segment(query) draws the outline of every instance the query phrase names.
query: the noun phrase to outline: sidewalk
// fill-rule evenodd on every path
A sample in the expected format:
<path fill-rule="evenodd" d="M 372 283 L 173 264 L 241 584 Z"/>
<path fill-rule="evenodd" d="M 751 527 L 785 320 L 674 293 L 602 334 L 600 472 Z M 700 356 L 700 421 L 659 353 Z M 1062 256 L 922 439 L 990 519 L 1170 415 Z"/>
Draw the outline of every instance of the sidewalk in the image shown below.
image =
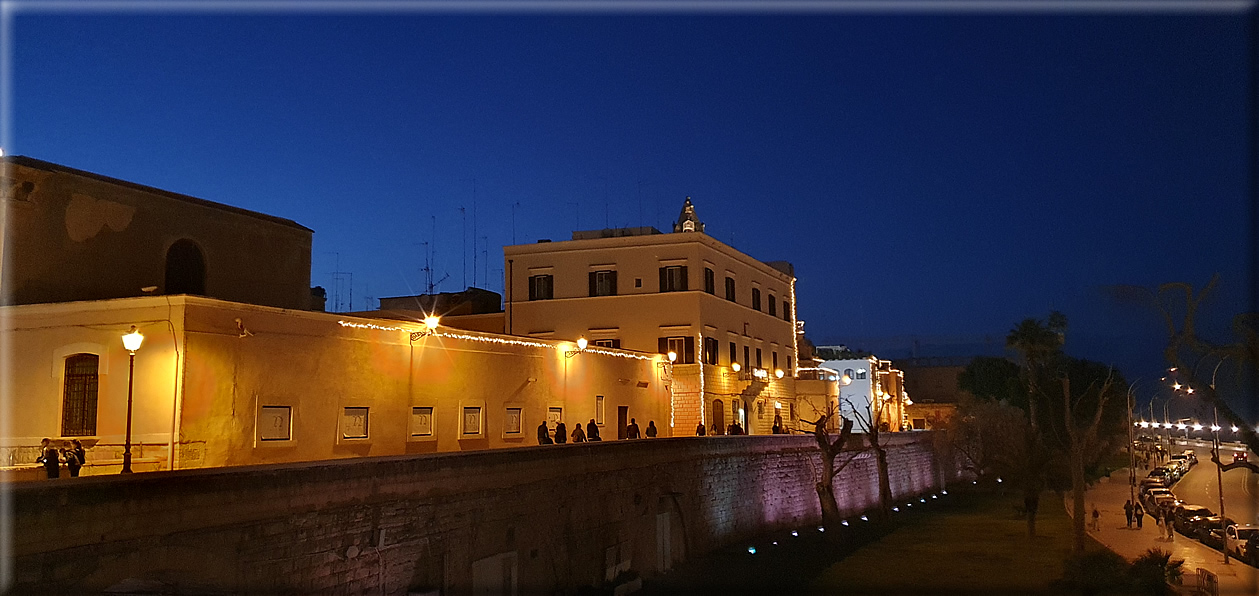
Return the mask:
<path fill-rule="evenodd" d="M 1184 582 L 1180 592 L 1190 594 L 1196 584 L 1197 568 L 1204 568 L 1217 575 L 1220 595 L 1259 595 L 1259 570 L 1230 557 L 1230 564 L 1224 565 L 1222 553 L 1206 546 L 1195 540 L 1175 532 L 1172 541 L 1167 540 L 1161 526 L 1156 525 L 1150 516 L 1145 516 L 1142 529 L 1127 529 L 1123 506 L 1129 498 L 1128 471 L 1126 467 L 1112 473 L 1109 478 L 1103 478 L 1085 494 L 1086 511 L 1090 514 L 1095 504 L 1100 513 L 1100 531 L 1089 530 L 1090 535 L 1113 551 L 1131 561 L 1152 547 L 1171 552 L 1173 559 L 1183 559 Z M 1069 491 L 1064 500 L 1069 516 L 1073 510 Z"/>

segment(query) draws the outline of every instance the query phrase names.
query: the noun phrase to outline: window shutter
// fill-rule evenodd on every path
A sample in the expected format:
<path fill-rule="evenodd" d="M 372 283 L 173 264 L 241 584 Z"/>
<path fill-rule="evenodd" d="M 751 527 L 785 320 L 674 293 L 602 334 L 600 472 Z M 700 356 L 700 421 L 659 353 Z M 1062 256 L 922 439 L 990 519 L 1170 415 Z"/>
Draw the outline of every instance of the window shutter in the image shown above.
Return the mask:
<path fill-rule="evenodd" d="M 681 285 L 680 290 L 685 291 L 689 290 L 689 281 L 688 266 L 680 266 L 681 281 Z"/>
<path fill-rule="evenodd" d="M 597 287 L 596 272 L 591 271 L 588 275 L 589 285 L 589 296 L 593 297 L 597 295 Z"/>
<path fill-rule="evenodd" d="M 684 337 L 684 349 L 685 355 L 681 362 L 688 363 L 695 363 L 695 339 L 691 336 Z"/>
<path fill-rule="evenodd" d="M 668 286 L 668 281 L 667 268 L 662 266 L 659 270 L 659 291 L 664 292 L 669 291 Z"/>
<path fill-rule="evenodd" d="M 539 279 L 535 276 L 529 278 L 529 293 L 528 298 L 530 301 L 537 300 L 538 296 L 537 288 Z"/>
<path fill-rule="evenodd" d="M 663 354 L 668 354 L 668 337 L 660 337 L 658 340 L 658 353 Z"/>
<path fill-rule="evenodd" d="M 610 272 L 610 295 L 618 295 L 618 284 L 617 271 L 614 270 Z"/>

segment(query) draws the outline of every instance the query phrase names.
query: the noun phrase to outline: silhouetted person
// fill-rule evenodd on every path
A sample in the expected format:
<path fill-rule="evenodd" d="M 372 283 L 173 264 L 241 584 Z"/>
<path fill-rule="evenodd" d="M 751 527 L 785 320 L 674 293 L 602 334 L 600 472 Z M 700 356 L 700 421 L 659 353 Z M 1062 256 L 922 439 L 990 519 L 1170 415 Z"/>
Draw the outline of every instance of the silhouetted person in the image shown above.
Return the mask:
<path fill-rule="evenodd" d="M 78 439 L 72 439 L 71 442 L 73 446 L 73 450 L 77 457 L 79 464 L 81 467 L 86 465 L 86 457 L 85 450 L 81 443 Z"/>
<path fill-rule="evenodd" d="M 555 429 L 554 440 L 556 444 L 565 444 L 567 441 L 567 427 L 562 421 L 558 421 Z"/>
<path fill-rule="evenodd" d="M 586 435 L 583 429 L 583 425 L 579 423 L 574 425 L 575 426 L 571 436 L 571 442 L 575 443 L 579 443 L 586 442 Z"/>
<path fill-rule="evenodd" d="M 772 434 L 783 434 L 783 430 L 779 422 L 775 422 L 771 430 Z"/>
<path fill-rule="evenodd" d="M 546 421 L 543 421 L 537 429 L 538 440 L 540 445 L 549 445 L 553 443 Z"/>
<path fill-rule="evenodd" d="M 71 477 L 78 477 L 82 462 L 78 453 L 70 442 L 65 442 L 62 452 L 64 459 Z"/>
<path fill-rule="evenodd" d="M 57 450 L 52 445 L 51 439 L 45 438 L 41 441 L 41 455 L 36 461 L 43 464 L 45 468 L 47 478 L 51 479 L 55 478 L 59 478 L 59 470 L 60 460 Z"/>
<path fill-rule="evenodd" d="M 637 439 L 641 438 L 640 430 L 634 418 L 631 418 L 630 424 L 626 427 L 626 439 Z"/>
<path fill-rule="evenodd" d="M 703 423 L 701 422 L 697 425 L 696 432 L 696 436 L 706 436 L 706 429 Z"/>
<path fill-rule="evenodd" d="M 781 434 L 785 433 L 785 429 L 782 417 L 780 413 L 775 413 L 773 426 L 780 429 L 773 434 Z"/>
<path fill-rule="evenodd" d="M 1124 506 L 1124 510 L 1128 529 L 1131 529 L 1133 521 L 1133 506 L 1131 500 L 1127 500 Z"/>
<path fill-rule="evenodd" d="M 714 436 L 718 436 L 724 434 L 722 427 L 716 422 L 714 422 L 710 432 L 710 434 Z"/>
<path fill-rule="evenodd" d="M 598 427 L 593 418 L 586 424 L 586 437 L 588 442 L 592 442 L 601 441 Z"/>
<path fill-rule="evenodd" d="M 1142 523 L 1144 515 L 1144 510 L 1139 502 L 1134 504 L 1133 509 L 1133 513 L 1138 529 L 1142 529 Z"/>
<path fill-rule="evenodd" d="M 655 438 L 657 435 L 657 429 L 654 424 L 654 421 L 649 421 L 649 425 L 645 431 L 646 436 L 649 438 Z"/>

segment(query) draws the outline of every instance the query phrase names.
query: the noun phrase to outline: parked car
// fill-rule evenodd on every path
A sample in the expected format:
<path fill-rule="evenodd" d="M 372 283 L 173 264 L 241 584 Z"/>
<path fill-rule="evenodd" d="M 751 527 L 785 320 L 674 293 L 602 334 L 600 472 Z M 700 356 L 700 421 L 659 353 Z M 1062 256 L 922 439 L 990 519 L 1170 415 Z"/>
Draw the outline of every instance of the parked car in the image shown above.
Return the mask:
<path fill-rule="evenodd" d="M 1173 495 L 1158 495 L 1152 498 L 1152 505 L 1156 507 L 1161 511 L 1169 513 L 1176 506 L 1183 503 Z"/>
<path fill-rule="evenodd" d="M 1198 505 L 1184 504 L 1174 508 L 1172 513 L 1174 529 L 1187 536 L 1193 535 L 1193 529 L 1190 523 L 1190 519 L 1200 517 L 1206 517 L 1214 515 L 1212 511 L 1206 507 Z"/>
<path fill-rule="evenodd" d="M 1232 519 L 1224 518 L 1217 516 L 1207 516 L 1209 517 L 1197 518 L 1195 525 L 1195 537 L 1206 546 L 1222 550 L 1223 548 L 1223 538 L 1224 528 L 1233 523 Z"/>
<path fill-rule="evenodd" d="M 1171 471 L 1166 467 L 1160 466 L 1154 468 L 1147 474 L 1146 478 L 1158 478 L 1166 480 L 1168 482 L 1174 482 Z"/>
<path fill-rule="evenodd" d="M 1174 454 L 1169 457 L 1169 462 L 1176 464 L 1184 464 L 1186 468 L 1190 466 L 1188 456 L 1183 453 Z"/>
<path fill-rule="evenodd" d="M 1224 535 L 1224 547 L 1226 551 L 1241 560 L 1249 560 L 1249 556 L 1246 550 L 1247 543 L 1252 536 L 1259 532 L 1259 526 L 1250 524 L 1240 525 L 1235 524 L 1227 526 Z"/>
<path fill-rule="evenodd" d="M 1140 480 L 1140 490 L 1142 497 L 1149 490 L 1157 488 L 1169 488 L 1171 483 L 1166 479 L 1162 477 L 1151 477 Z"/>
<path fill-rule="evenodd" d="M 1151 511 L 1156 498 L 1162 496 L 1174 497 L 1174 496 L 1170 489 L 1162 488 L 1152 489 L 1147 492 L 1144 499 L 1144 504 L 1147 511 Z"/>
<path fill-rule="evenodd" d="M 1187 449 L 1182 452 L 1186 455 L 1191 465 L 1195 465 L 1199 463 L 1198 458 L 1195 451 L 1191 449 Z"/>
<path fill-rule="evenodd" d="M 1248 460 L 1248 456 L 1247 452 L 1241 451 L 1237 452 L 1234 452 L 1233 457 L 1233 462 L 1246 461 Z"/>

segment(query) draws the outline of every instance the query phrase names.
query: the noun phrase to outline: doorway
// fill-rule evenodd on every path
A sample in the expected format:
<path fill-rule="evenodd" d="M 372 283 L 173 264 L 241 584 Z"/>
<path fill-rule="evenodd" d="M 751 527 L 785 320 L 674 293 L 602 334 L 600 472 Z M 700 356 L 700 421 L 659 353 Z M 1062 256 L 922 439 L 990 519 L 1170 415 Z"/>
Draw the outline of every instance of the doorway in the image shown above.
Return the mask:
<path fill-rule="evenodd" d="M 712 403 L 712 423 L 711 434 L 716 435 L 720 435 L 725 434 L 726 423 L 724 421 L 724 403 L 720 400 L 714 400 Z"/>
<path fill-rule="evenodd" d="M 618 440 L 625 440 L 627 437 L 628 415 L 628 406 L 618 406 Z"/>

